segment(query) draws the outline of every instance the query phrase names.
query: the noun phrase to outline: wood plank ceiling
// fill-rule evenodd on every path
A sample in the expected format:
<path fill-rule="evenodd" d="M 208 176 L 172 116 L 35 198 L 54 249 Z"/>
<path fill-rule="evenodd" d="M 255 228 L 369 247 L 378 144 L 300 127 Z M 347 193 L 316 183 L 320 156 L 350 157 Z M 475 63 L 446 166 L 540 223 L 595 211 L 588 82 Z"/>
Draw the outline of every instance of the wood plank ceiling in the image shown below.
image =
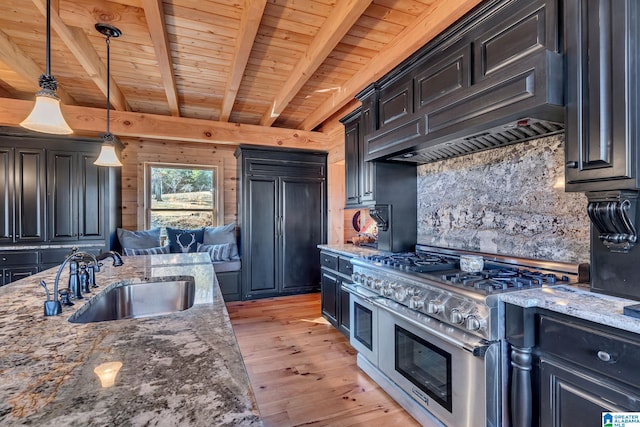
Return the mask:
<path fill-rule="evenodd" d="M 65 105 L 105 109 L 106 89 L 106 49 L 104 37 L 93 28 L 96 22 L 105 22 L 118 27 L 124 35 L 111 41 L 111 103 L 114 110 L 160 116 L 311 131 L 351 101 L 356 93 L 383 75 L 479 3 L 481 0 L 113 0 L 52 0 L 51 70 L 59 83 L 59 93 Z M 45 70 L 45 0 L 1 0 L 0 8 L 0 104 L 5 103 L 5 115 L 9 115 L 12 100 L 33 100 L 39 75 Z M 0 107 L 0 123 L 11 123 L 15 118 L 3 118 Z"/>

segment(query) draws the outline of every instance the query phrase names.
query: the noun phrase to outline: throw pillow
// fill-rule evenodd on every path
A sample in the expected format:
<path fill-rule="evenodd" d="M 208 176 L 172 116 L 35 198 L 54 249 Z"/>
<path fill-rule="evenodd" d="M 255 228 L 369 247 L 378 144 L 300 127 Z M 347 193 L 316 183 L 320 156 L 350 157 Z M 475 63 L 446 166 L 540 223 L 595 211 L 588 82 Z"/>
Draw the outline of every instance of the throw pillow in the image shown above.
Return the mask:
<path fill-rule="evenodd" d="M 236 239 L 235 231 L 236 227 L 236 223 L 231 223 L 226 225 L 217 227 L 205 227 L 204 232 L 203 244 L 208 245 L 215 245 L 228 243 L 230 246 L 230 259 L 235 260 L 240 259 Z"/>
<path fill-rule="evenodd" d="M 169 246 L 163 246 L 161 247 L 157 247 L 140 249 L 132 248 L 124 248 L 124 254 L 127 256 L 142 255 L 165 254 L 169 254 Z"/>
<path fill-rule="evenodd" d="M 198 244 L 197 251 L 200 252 L 206 252 L 210 254 L 211 261 L 230 261 L 230 244 L 226 243 L 225 244 L 213 245 Z"/>
<path fill-rule="evenodd" d="M 149 230 L 133 231 L 120 228 L 117 228 L 117 235 L 122 248 L 141 249 L 160 247 L 160 228 L 154 228 Z"/>
<path fill-rule="evenodd" d="M 169 243 L 170 253 L 183 253 L 196 252 L 198 243 L 203 243 L 204 229 L 182 230 L 167 227 L 167 235 Z"/>

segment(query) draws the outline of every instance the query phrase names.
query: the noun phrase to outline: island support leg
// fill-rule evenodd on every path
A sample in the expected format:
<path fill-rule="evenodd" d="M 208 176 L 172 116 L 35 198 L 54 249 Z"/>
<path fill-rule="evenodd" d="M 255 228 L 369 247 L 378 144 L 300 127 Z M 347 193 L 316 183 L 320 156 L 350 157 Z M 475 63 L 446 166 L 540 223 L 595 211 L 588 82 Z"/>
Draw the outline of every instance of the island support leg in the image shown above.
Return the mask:
<path fill-rule="evenodd" d="M 532 427 L 532 392 L 531 375 L 532 361 L 531 348 L 520 348 L 512 346 L 511 357 L 512 372 L 510 402 L 512 427 Z"/>

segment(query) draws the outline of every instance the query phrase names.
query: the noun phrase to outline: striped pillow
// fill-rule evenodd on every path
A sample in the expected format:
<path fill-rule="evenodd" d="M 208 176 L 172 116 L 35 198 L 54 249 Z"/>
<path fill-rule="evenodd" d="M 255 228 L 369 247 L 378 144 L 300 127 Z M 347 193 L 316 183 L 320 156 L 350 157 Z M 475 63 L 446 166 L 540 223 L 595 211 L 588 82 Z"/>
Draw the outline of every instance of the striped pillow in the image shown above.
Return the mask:
<path fill-rule="evenodd" d="M 230 252 L 231 248 L 229 243 L 220 244 L 212 245 L 205 245 L 199 243 L 197 247 L 197 252 L 206 252 L 210 254 L 211 261 L 230 261 Z"/>
<path fill-rule="evenodd" d="M 142 255 L 165 254 L 170 253 L 170 249 L 168 245 L 164 245 L 166 246 L 141 249 L 133 248 L 123 248 L 125 256 Z"/>

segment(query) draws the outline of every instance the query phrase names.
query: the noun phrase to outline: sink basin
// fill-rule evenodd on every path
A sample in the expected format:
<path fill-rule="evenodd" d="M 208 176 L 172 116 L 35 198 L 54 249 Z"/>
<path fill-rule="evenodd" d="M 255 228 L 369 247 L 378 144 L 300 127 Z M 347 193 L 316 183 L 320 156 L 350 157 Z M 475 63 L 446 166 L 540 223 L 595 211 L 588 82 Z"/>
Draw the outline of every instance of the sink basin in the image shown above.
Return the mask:
<path fill-rule="evenodd" d="M 109 289 L 93 297 L 86 309 L 84 307 L 70 317 L 69 321 L 73 323 L 86 323 L 156 316 L 186 310 L 193 306 L 195 294 L 195 282 L 191 280 L 175 280 L 173 281 L 159 281 L 129 284 Z"/>

